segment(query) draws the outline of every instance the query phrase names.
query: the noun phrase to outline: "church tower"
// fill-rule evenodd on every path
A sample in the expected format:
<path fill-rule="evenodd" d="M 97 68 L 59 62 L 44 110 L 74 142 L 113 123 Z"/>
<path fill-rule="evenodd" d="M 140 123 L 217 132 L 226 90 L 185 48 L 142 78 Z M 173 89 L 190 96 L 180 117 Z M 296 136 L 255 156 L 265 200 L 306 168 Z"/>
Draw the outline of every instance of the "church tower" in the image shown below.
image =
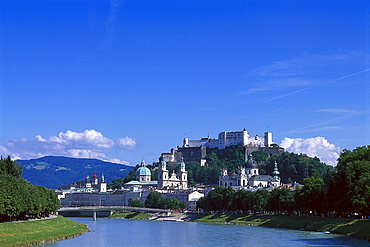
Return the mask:
<path fill-rule="evenodd" d="M 178 174 L 178 176 L 180 180 L 180 189 L 187 189 L 188 183 L 187 177 L 188 173 L 185 168 L 185 163 L 183 159 L 183 157 L 182 156 L 180 166 L 180 170 Z"/>
<path fill-rule="evenodd" d="M 100 186 L 99 191 L 100 192 L 107 192 L 107 183 L 105 182 L 105 178 L 103 173 L 102 173 Z"/>
<path fill-rule="evenodd" d="M 280 173 L 278 169 L 278 166 L 276 160 L 275 161 L 274 171 L 272 173 L 273 178 L 279 181 L 280 181 L 280 175 L 279 177 Z"/>
<path fill-rule="evenodd" d="M 92 186 L 89 175 L 88 174 L 85 180 L 85 186 L 86 188 L 91 189 L 92 187 Z"/>
<path fill-rule="evenodd" d="M 97 172 L 94 172 L 93 177 L 93 183 L 94 185 L 98 185 L 98 177 L 96 173 Z"/>
<path fill-rule="evenodd" d="M 160 158 L 160 161 L 158 175 L 158 188 L 161 189 L 164 187 L 168 186 L 167 182 L 169 178 L 169 172 L 166 168 L 166 163 L 164 159 L 164 158 L 163 154 Z"/>
<path fill-rule="evenodd" d="M 246 174 L 246 169 L 244 167 L 240 167 L 238 171 L 238 186 L 243 186 L 243 187 L 247 186 L 248 182 L 248 174 Z"/>

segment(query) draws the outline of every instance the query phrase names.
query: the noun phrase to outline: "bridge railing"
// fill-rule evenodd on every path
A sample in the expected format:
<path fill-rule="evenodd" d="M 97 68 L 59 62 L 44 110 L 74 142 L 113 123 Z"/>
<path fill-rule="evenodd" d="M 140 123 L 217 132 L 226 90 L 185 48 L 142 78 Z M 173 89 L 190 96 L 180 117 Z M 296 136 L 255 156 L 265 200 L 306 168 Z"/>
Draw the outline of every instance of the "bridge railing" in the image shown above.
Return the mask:
<path fill-rule="evenodd" d="M 100 211 L 115 210 L 119 210 L 138 211 L 159 212 L 171 212 L 171 210 L 169 209 L 146 208 L 137 207 L 121 206 L 84 206 L 82 207 L 64 207 L 59 209 L 58 211 Z"/>

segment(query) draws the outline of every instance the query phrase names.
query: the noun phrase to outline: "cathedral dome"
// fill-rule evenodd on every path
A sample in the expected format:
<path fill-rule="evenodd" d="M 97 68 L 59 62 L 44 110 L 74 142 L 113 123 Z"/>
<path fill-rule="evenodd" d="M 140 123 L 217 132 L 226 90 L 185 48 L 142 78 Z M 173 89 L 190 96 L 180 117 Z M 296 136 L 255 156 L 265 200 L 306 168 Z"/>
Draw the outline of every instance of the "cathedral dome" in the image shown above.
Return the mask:
<path fill-rule="evenodd" d="M 141 176 L 145 176 L 149 175 L 150 176 L 151 174 L 150 170 L 148 168 L 144 167 L 139 167 L 136 171 L 136 175 Z"/>
<path fill-rule="evenodd" d="M 142 159 L 140 167 L 136 170 L 136 175 L 139 176 L 151 176 L 151 172 L 150 171 L 145 165 L 145 161 L 143 160 Z"/>
<path fill-rule="evenodd" d="M 249 154 L 248 159 L 245 163 L 247 169 L 258 169 L 258 163 L 257 165 L 256 161 L 253 160 L 252 155 L 253 154 Z"/>

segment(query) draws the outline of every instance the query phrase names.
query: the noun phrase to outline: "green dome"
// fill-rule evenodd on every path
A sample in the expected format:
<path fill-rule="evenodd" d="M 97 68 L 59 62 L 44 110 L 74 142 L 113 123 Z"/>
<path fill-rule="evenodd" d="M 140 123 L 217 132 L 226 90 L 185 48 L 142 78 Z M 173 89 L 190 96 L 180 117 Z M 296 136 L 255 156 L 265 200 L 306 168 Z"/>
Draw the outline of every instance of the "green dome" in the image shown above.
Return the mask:
<path fill-rule="evenodd" d="M 144 176 L 148 175 L 151 176 L 151 173 L 149 169 L 145 167 L 139 167 L 136 171 L 136 175 L 140 176 Z"/>

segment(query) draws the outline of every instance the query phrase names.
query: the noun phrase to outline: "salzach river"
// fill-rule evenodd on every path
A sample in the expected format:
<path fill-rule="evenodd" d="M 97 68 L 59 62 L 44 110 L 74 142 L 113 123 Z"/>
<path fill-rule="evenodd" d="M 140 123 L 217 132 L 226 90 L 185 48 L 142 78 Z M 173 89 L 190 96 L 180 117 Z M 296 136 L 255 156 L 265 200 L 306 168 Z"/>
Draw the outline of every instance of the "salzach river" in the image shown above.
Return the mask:
<path fill-rule="evenodd" d="M 72 246 L 87 247 L 95 247 L 102 246 L 106 247 L 119 246 L 227 246 L 282 246 L 286 247 L 291 246 L 370 246 L 370 242 L 335 234 L 328 234 L 317 232 L 313 232 L 251 226 L 241 225 L 229 225 L 186 222 L 152 221 L 100 218 L 95 222 L 90 218 L 70 218 L 76 221 L 88 225 L 91 231 L 73 239 L 65 240 L 39 246 L 49 246 L 68 247 Z"/>

